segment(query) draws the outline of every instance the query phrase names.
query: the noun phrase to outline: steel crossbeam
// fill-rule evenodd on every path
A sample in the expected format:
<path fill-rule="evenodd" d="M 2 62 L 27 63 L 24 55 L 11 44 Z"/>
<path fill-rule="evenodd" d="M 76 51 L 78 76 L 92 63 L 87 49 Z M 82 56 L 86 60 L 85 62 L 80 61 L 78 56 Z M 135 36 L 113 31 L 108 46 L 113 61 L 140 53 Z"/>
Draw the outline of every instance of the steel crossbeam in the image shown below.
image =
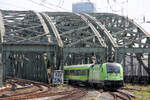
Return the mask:
<path fill-rule="evenodd" d="M 93 17 L 88 14 L 85 13 L 83 14 L 87 16 L 96 23 L 104 32 L 106 36 L 107 36 L 113 47 L 118 47 L 118 44 L 116 42 L 116 40 L 115 42 L 112 36 L 108 31 L 102 24 L 101 22 L 97 20 Z"/>
<path fill-rule="evenodd" d="M 88 19 L 86 19 L 83 15 L 79 14 L 76 15 L 80 16 L 81 16 L 81 17 L 90 27 L 94 33 L 97 37 L 100 43 L 103 47 L 106 47 L 106 45 L 102 37 L 97 30 L 93 25 L 93 24 L 88 21 Z"/>

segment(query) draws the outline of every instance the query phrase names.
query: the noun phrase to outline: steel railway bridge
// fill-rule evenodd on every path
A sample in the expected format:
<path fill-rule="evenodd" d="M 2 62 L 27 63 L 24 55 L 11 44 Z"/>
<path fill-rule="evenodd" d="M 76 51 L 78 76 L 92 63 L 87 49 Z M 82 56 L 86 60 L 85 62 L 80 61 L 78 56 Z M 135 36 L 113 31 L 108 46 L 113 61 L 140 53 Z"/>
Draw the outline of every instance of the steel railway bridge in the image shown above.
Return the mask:
<path fill-rule="evenodd" d="M 0 63 L 0 70 L 1 86 L 5 81 L 7 76 L 11 76 L 21 78 L 33 80 L 37 81 L 48 82 L 49 73 L 47 69 L 51 68 L 51 71 L 58 69 L 63 69 L 63 65 L 82 64 L 92 63 L 93 59 L 92 57 L 95 57 L 97 63 L 107 62 L 109 60 L 121 63 L 124 67 L 125 71 L 125 76 L 129 77 L 133 80 L 139 80 L 141 76 L 145 77 L 150 75 L 150 34 L 148 33 L 134 21 L 128 18 L 114 14 L 110 13 L 93 13 L 89 14 L 85 13 L 79 14 L 75 13 L 63 12 L 44 12 L 40 13 L 32 11 L 14 11 L 0 10 L 0 31 L 1 35 L 0 39 L 1 44 L 0 46 L 1 50 L 1 54 L 0 56 L 2 60 Z M 149 81 L 147 79 L 143 81 Z"/>

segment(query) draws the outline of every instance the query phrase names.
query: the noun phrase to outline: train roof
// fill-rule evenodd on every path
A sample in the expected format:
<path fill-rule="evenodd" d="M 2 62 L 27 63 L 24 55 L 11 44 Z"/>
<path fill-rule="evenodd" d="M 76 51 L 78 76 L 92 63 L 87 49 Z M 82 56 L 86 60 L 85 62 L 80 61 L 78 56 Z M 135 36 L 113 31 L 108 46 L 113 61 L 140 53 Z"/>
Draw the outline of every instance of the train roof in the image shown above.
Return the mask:
<path fill-rule="evenodd" d="M 85 67 L 89 67 L 94 64 L 84 64 L 82 65 L 76 65 L 64 66 L 64 68 L 74 68 Z"/>
<path fill-rule="evenodd" d="M 120 63 L 112 62 L 107 62 L 103 64 L 107 64 L 118 65 L 120 66 L 121 64 Z"/>

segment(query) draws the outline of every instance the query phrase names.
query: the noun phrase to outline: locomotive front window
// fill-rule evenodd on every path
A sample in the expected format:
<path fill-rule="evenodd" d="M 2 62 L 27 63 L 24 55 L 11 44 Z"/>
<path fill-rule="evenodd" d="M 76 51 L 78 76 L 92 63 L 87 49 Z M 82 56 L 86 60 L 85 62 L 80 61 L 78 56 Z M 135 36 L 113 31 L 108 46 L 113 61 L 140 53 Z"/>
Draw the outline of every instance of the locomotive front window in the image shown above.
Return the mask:
<path fill-rule="evenodd" d="M 107 73 L 120 73 L 120 66 L 113 64 L 106 64 L 107 66 Z"/>

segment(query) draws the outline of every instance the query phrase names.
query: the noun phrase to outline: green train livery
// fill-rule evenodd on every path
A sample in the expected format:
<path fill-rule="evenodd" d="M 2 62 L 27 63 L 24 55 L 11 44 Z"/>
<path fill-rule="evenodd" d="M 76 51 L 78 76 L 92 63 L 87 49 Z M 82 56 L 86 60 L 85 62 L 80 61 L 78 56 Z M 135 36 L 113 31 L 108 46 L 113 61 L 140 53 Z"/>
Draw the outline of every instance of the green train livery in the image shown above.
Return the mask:
<path fill-rule="evenodd" d="M 81 82 L 85 83 L 94 84 L 100 87 L 103 86 L 112 86 L 119 87 L 123 86 L 123 68 L 121 64 L 117 63 L 105 63 L 101 64 L 90 64 L 80 65 L 76 65 L 64 66 L 64 72 L 65 72 L 64 76 L 65 80 L 68 80 L 70 82 Z"/>

